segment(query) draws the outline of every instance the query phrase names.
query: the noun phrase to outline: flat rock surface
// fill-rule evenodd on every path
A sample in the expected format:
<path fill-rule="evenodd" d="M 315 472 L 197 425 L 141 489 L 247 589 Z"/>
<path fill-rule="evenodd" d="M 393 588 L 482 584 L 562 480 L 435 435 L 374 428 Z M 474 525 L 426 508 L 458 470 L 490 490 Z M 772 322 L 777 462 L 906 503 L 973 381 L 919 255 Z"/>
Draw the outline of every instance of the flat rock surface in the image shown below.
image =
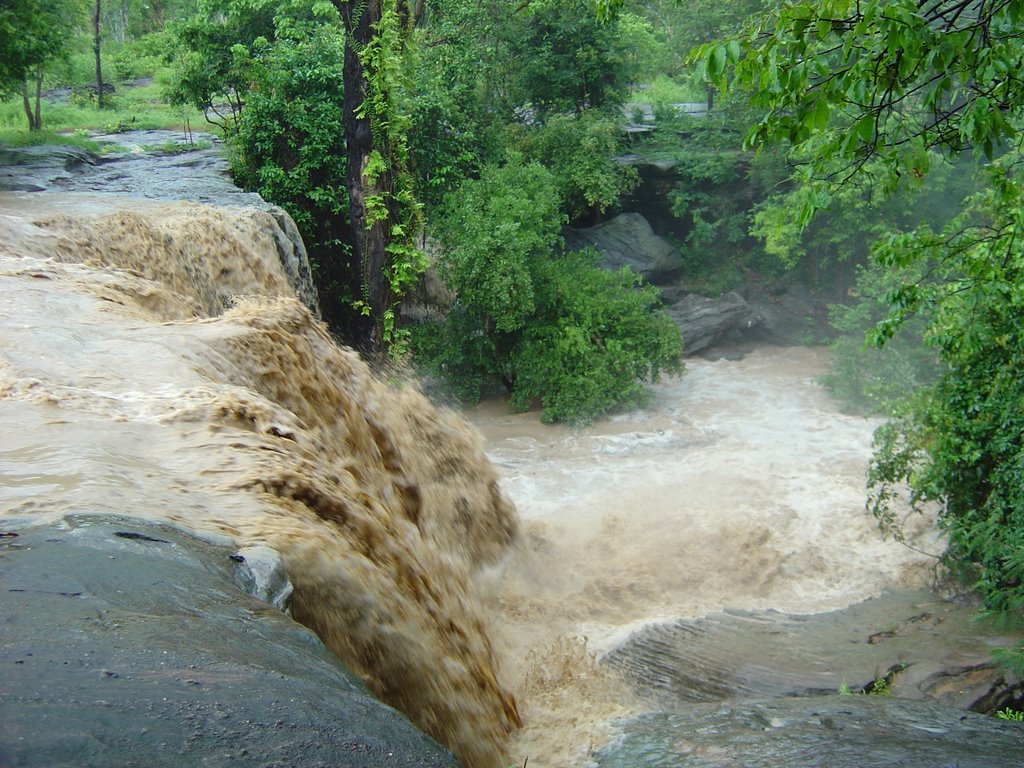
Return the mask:
<path fill-rule="evenodd" d="M 216 205 L 236 205 L 272 209 L 259 195 L 240 190 L 233 183 L 219 141 L 211 134 L 193 134 L 194 145 L 179 131 L 150 130 L 92 136 L 97 141 L 118 149 L 100 156 L 76 147 L 60 146 L 0 147 L 0 191 L 96 193 L 155 200 L 185 200 Z"/>
<path fill-rule="evenodd" d="M 646 695 L 670 707 L 681 701 L 708 702 L 745 697 L 796 696 L 838 692 L 844 685 L 852 689 L 863 688 L 898 667 L 902 670 L 892 678 L 891 693 L 898 697 L 931 698 L 964 710 L 987 697 L 991 690 L 1006 684 L 1001 671 L 992 664 L 992 650 L 1012 644 L 1015 637 L 1001 635 L 976 620 L 976 610 L 921 591 L 890 592 L 839 611 L 806 615 L 788 614 L 775 611 L 729 611 L 704 617 L 648 626 L 606 656 L 606 662 L 623 672 Z"/>
<path fill-rule="evenodd" d="M 9 520 L 0 524 L 0 764 L 6 768 L 25 766 L 69 767 L 252 766 L 455 768 L 456 760 L 394 710 L 381 703 L 326 650 L 314 634 L 238 587 L 245 582 L 244 566 L 233 549 L 194 538 L 180 530 L 137 520 L 102 516 L 76 516 L 52 526 L 22 527 Z"/>
<path fill-rule="evenodd" d="M 1024 765 L 1024 724 L 956 710 L 930 702 L 869 696 L 834 696 L 696 705 L 640 718 L 624 725 L 621 738 L 595 756 L 599 768 L 676 768 L 683 766 L 714 768 L 995 768 Z"/>

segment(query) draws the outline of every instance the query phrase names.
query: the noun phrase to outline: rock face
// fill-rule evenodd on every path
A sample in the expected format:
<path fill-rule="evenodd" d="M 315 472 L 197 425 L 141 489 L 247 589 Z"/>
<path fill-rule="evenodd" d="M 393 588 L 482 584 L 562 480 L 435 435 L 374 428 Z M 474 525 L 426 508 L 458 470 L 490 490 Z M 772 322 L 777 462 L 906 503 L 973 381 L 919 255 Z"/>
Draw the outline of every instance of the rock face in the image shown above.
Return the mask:
<path fill-rule="evenodd" d="M 649 283 L 657 285 L 666 283 L 682 271 L 684 264 L 676 249 L 667 241 L 655 235 L 646 219 L 640 213 L 624 213 L 602 224 L 586 229 L 567 228 L 563 233 L 567 250 L 579 250 L 589 246 L 596 247 L 601 254 L 600 265 L 607 269 L 617 270 L 627 265 Z"/>
<path fill-rule="evenodd" d="M 138 131 L 95 137 L 100 141 L 119 145 L 122 151 L 101 157 L 81 148 L 64 146 L 41 146 L 0 149 L 0 192 L 55 192 L 110 196 L 109 207 L 116 207 L 115 196 L 157 201 L 188 201 L 212 205 L 253 208 L 273 216 L 274 224 L 269 227 L 277 244 L 280 261 L 298 298 L 319 317 L 319 304 L 305 247 L 294 222 L 284 210 L 263 200 L 258 194 L 244 192 L 233 184 L 222 152 L 212 134 L 196 135 L 209 147 L 180 152 L 158 151 L 150 148 L 185 144 L 182 133 L 170 131 Z"/>
<path fill-rule="evenodd" d="M 717 299 L 713 299 L 693 294 L 685 296 L 666 310 L 680 328 L 684 344 L 684 353 L 688 355 L 694 354 L 721 342 L 731 335 L 743 334 L 755 326 L 761 320 L 742 297 L 733 291 Z"/>
<path fill-rule="evenodd" d="M 1024 764 L 1024 731 L 1021 724 L 954 710 L 929 702 L 862 696 L 836 696 L 698 705 L 644 717 L 626 724 L 621 739 L 595 756 L 599 768 L 677 768 L 682 765 L 763 768 L 891 768 L 895 766 L 986 768 Z"/>
<path fill-rule="evenodd" d="M 29 147 L 0 147 L 0 191 L 37 192 L 53 189 L 58 182 L 72 179 L 79 174 L 88 172 L 96 163 L 98 158 L 87 150 L 71 146 L 31 146 Z"/>
<path fill-rule="evenodd" d="M 964 710 L 1022 706 L 1021 686 L 991 664 L 991 647 L 1014 643 L 1013 637 L 987 637 L 970 607 L 954 604 L 924 592 L 893 592 L 840 611 L 810 615 L 792 615 L 771 611 L 730 611 L 702 618 L 648 626 L 604 658 L 619 671 L 661 712 L 624 723 L 621 738 L 597 757 L 602 768 L 639 765 L 672 768 L 689 759 L 700 765 L 785 766 L 820 766 L 824 768 L 868 768 L 901 765 L 995 766 L 1024 764 L 1024 726 Z M 844 683 L 851 691 L 870 691 L 879 677 L 887 678 L 884 696 L 838 695 Z"/>
<path fill-rule="evenodd" d="M 7 768 L 23 766 L 168 766 L 274 765 L 457 768 L 455 759 L 393 709 L 381 703 L 327 651 L 314 634 L 239 587 L 253 584 L 253 574 L 242 560 L 259 553 L 242 554 L 170 527 L 133 519 L 89 515 L 70 517 L 56 525 L 25 527 L 6 520 L 0 534 L 0 615 L 4 615 L 0 665 L 0 763 Z"/>

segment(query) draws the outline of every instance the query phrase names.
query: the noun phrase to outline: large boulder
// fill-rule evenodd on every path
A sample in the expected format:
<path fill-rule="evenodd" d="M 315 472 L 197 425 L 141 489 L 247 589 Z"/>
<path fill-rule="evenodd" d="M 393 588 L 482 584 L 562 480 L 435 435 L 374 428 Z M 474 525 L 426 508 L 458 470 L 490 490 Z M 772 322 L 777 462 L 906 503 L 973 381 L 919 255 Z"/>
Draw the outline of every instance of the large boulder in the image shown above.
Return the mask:
<path fill-rule="evenodd" d="M 657 285 L 668 283 L 684 269 L 684 262 L 676 249 L 666 240 L 654 234 L 647 220 L 640 213 L 623 213 L 604 223 L 585 229 L 566 228 L 563 233 L 566 248 L 570 250 L 580 250 L 587 247 L 594 247 L 601 253 L 600 265 L 607 269 L 617 270 L 626 265 L 649 283 Z"/>
<path fill-rule="evenodd" d="M 0 657 L 0 763 L 7 768 L 46 766 L 50 768 L 136 766 L 178 768 L 237 765 L 458 768 L 454 757 L 377 699 L 311 633 L 278 609 L 244 591 L 245 587 L 287 599 L 275 559 L 257 548 L 239 552 L 171 527 L 133 519 L 91 515 L 66 518 L 60 524 L 28 527 L 7 519 L 0 530 L 0 613 L 4 617 Z"/>
<path fill-rule="evenodd" d="M 832 297 L 813 292 L 804 286 L 795 283 L 775 290 L 767 290 L 762 284 L 752 284 L 747 287 L 747 300 L 753 310 L 761 319 L 751 337 L 768 343 L 786 346 L 825 342 L 835 334 L 828 324 L 828 305 L 835 302 Z"/>
<path fill-rule="evenodd" d="M 717 299 L 691 294 L 687 295 L 667 308 L 667 312 L 679 326 L 684 344 L 684 353 L 690 355 L 700 352 L 729 338 L 745 333 L 758 324 L 760 318 L 739 294 L 730 292 Z"/>

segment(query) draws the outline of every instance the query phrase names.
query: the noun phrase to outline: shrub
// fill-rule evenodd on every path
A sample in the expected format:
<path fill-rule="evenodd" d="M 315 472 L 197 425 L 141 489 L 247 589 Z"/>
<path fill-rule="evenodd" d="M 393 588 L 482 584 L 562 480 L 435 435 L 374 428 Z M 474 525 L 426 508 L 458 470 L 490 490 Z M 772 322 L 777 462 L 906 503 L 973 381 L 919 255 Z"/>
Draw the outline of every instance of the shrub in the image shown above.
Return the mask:
<path fill-rule="evenodd" d="M 541 165 L 513 158 L 503 166 L 487 166 L 478 180 L 466 181 L 448 200 L 433 229 L 445 249 L 439 265 L 443 279 L 457 295 L 456 305 L 444 320 L 422 328 L 414 337 L 419 358 L 446 380 L 461 399 L 476 400 L 490 382 L 502 382 L 511 393 L 513 405 L 523 410 L 539 402 L 543 421 L 588 422 L 617 406 L 638 404 L 645 399 L 644 383 L 666 372 L 681 372 L 681 343 L 676 325 L 657 310 L 657 289 L 638 287 L 638 278 L 627 271 L 612 274 L 597 267 L 594 253 L 557 254 L 562 219 L 554 176 Z"/>

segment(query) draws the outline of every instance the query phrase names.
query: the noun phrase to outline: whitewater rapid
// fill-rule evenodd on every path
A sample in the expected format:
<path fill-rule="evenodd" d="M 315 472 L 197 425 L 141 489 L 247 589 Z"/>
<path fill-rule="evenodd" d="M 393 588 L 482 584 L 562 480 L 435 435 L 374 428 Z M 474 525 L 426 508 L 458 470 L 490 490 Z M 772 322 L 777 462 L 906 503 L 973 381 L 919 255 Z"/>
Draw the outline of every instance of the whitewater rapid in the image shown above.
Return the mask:
<path fill-rule="evenodd" d="M 643 625 L 732 608 L 808 613 L 845 607 L 895 586 L 926 586 L 935 560 L 883 538 L 865 507 L 865 474 L 876 421 L 845 414 L 816 380 L 827 368 L 826 349 L 763 347 L 741 361 L 690 359 L 684 377 L 659 383 L 651 408 L 625 413 L 581 431 L 540 425 L 535 414 L 512 414 L 504 402 L 489 402 L 467 414 L 487 439 L 487 453 L 500 469 L 503 486 L 518 506 L 523 533 L 495 582 L 496 643 L 519 696 L 526 725 L 515 746 L 518 760 L 543 756 L 545 766 L 583 766 L 591 749 L 607 737 L 615 720 L 644 706 L 599 661 Z M 939 550 L 931 522 L 923 519 L 910 525 L 921 549 Z"/>

